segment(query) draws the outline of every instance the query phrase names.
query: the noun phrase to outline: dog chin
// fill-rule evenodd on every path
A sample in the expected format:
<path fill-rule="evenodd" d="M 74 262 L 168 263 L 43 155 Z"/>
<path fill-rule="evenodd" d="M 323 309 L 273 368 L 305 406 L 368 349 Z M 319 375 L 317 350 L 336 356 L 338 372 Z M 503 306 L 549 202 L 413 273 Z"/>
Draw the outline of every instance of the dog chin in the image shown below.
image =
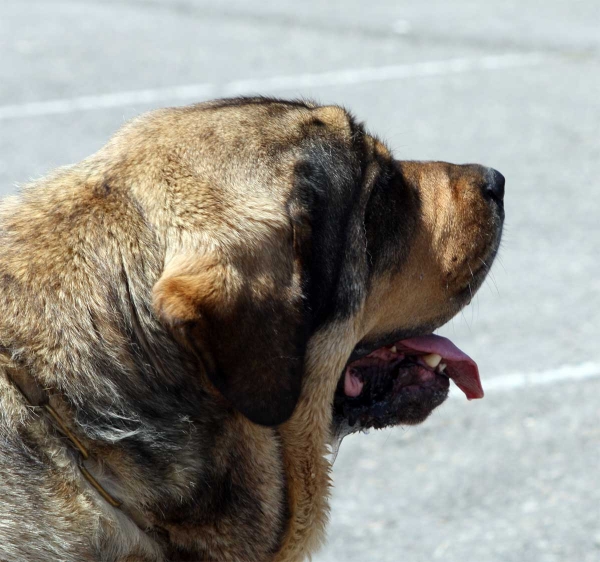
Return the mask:
<path fill-rule="evenodd" d="M 415 425 L 423 422 L 447 398 L 449 389 L 449 378 L 442 373 L 436 372 L 410 360 L 406 360 L 389 370 L 382 365 L 353 370 L 353 375 L 358 381 L 357 385 L 349 388 L 346 374 L 340 379 L 334 398 L 333 413 L 334 435 L 342 435 L 367 430 L 399 425 Z"/>

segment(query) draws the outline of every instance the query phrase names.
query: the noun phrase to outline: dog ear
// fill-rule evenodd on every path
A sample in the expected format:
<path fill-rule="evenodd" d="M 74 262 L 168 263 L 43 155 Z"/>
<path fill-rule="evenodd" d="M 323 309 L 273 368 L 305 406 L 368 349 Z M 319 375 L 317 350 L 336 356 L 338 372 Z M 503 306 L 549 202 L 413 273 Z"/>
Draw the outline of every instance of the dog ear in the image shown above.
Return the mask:
<path fill-rule="evenodd" d="M 159 316 L 176 334 L 179 340 L 201 360 L 210 380 L 235 408 L 254 423 L 270 426 L 280 424 L 291 416 L 299 397 L 308 329 L 301 285 L 300 265 L 294 254 L 295 239 L 289 238 L 269 244 L 257 255 L 226 259 L 215 255 L 195 255 L 179 256 L 170 262 L 153 289 L 154 307 Z"/>

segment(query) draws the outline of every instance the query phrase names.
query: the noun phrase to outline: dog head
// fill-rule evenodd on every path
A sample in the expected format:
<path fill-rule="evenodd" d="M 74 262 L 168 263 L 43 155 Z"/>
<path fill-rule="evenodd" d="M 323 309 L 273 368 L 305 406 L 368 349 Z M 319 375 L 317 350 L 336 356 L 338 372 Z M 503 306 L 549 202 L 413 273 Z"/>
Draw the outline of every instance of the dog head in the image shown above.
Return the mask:
<path fill-rule="evenodd" d="M 153 290 L 155 311 L 183 346 L 196 356 L 198 364 L 221 394 L 251 421 L 265 425 L 279 425 L 292 415 L 301 395 L 309 394 L 330 410 L 336 394 L 335 418 L 341 423 L 374 426 L 422 421 L 446 396 L 448 383 L 430 356 L 447 354 L 448 374 L 473 398 L 480 393 L 478 379 L 464 354 L 429 335 L 466 305 L 481 284 L 498 249 L 502 227 L 504 179 L 498 172 L 478 165 L 396 161 L 389 150 L 340 107 L 246 97 L 159 112 L 125 128 L 105 150 L 124 142 L 138 144 L 137 159 L 126 166 L 137 177 L 153 178 L 153 191 L 131 187 L 165 240 L 165 267 Z M 138 157 L 152 153 L 151 161 Z"/>

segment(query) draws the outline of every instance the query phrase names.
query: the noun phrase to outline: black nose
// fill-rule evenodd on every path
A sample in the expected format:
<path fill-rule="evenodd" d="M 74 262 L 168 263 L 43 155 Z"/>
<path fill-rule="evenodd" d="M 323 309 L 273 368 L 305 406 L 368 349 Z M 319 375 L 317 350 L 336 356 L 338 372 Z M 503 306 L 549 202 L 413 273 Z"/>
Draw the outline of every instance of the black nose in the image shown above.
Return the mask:
<path fill-rule="evenodd" d="M 503 202 L 505 190 L 505 177 L 500 172 L 490 167 L 486 176 L 486 182 L 483 188 L 484 194 L 500 203 Z"/>

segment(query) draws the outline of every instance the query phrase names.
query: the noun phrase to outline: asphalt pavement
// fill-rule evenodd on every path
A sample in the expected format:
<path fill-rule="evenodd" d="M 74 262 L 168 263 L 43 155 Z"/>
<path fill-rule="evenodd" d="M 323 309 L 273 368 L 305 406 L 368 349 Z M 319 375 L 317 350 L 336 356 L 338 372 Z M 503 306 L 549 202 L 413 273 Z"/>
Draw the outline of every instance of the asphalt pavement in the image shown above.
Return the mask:
<path fill-rule="evenodd" d="M 441 331 L 478 361 L 487 397 L 472 403 L 455 394 L 423 425 L 349 437 L 343 442 L 335 464 L 329 540 L 315 562 L 425 561 L 466 562 L 597 562 L 600 558 L 600 347 L 597 343 L 600 311 L 600 3 L 596 0 L 499 1 L 433 0 L 418 3 L 405 0 L 274 1 L 110 0 L 2 0 L 0 7 L 0 196 L 16 192 L 16 186 L 59 166 L 78 161 L 98 149 L 124 121 L 151 108 L 244 93 L 310 98 L 345 105 L 393 148 L 398 158 L 477 162 L 497 168 L 507 177 L 506 228 L 502 250 L 489 278 L 469 307 Z"/>

